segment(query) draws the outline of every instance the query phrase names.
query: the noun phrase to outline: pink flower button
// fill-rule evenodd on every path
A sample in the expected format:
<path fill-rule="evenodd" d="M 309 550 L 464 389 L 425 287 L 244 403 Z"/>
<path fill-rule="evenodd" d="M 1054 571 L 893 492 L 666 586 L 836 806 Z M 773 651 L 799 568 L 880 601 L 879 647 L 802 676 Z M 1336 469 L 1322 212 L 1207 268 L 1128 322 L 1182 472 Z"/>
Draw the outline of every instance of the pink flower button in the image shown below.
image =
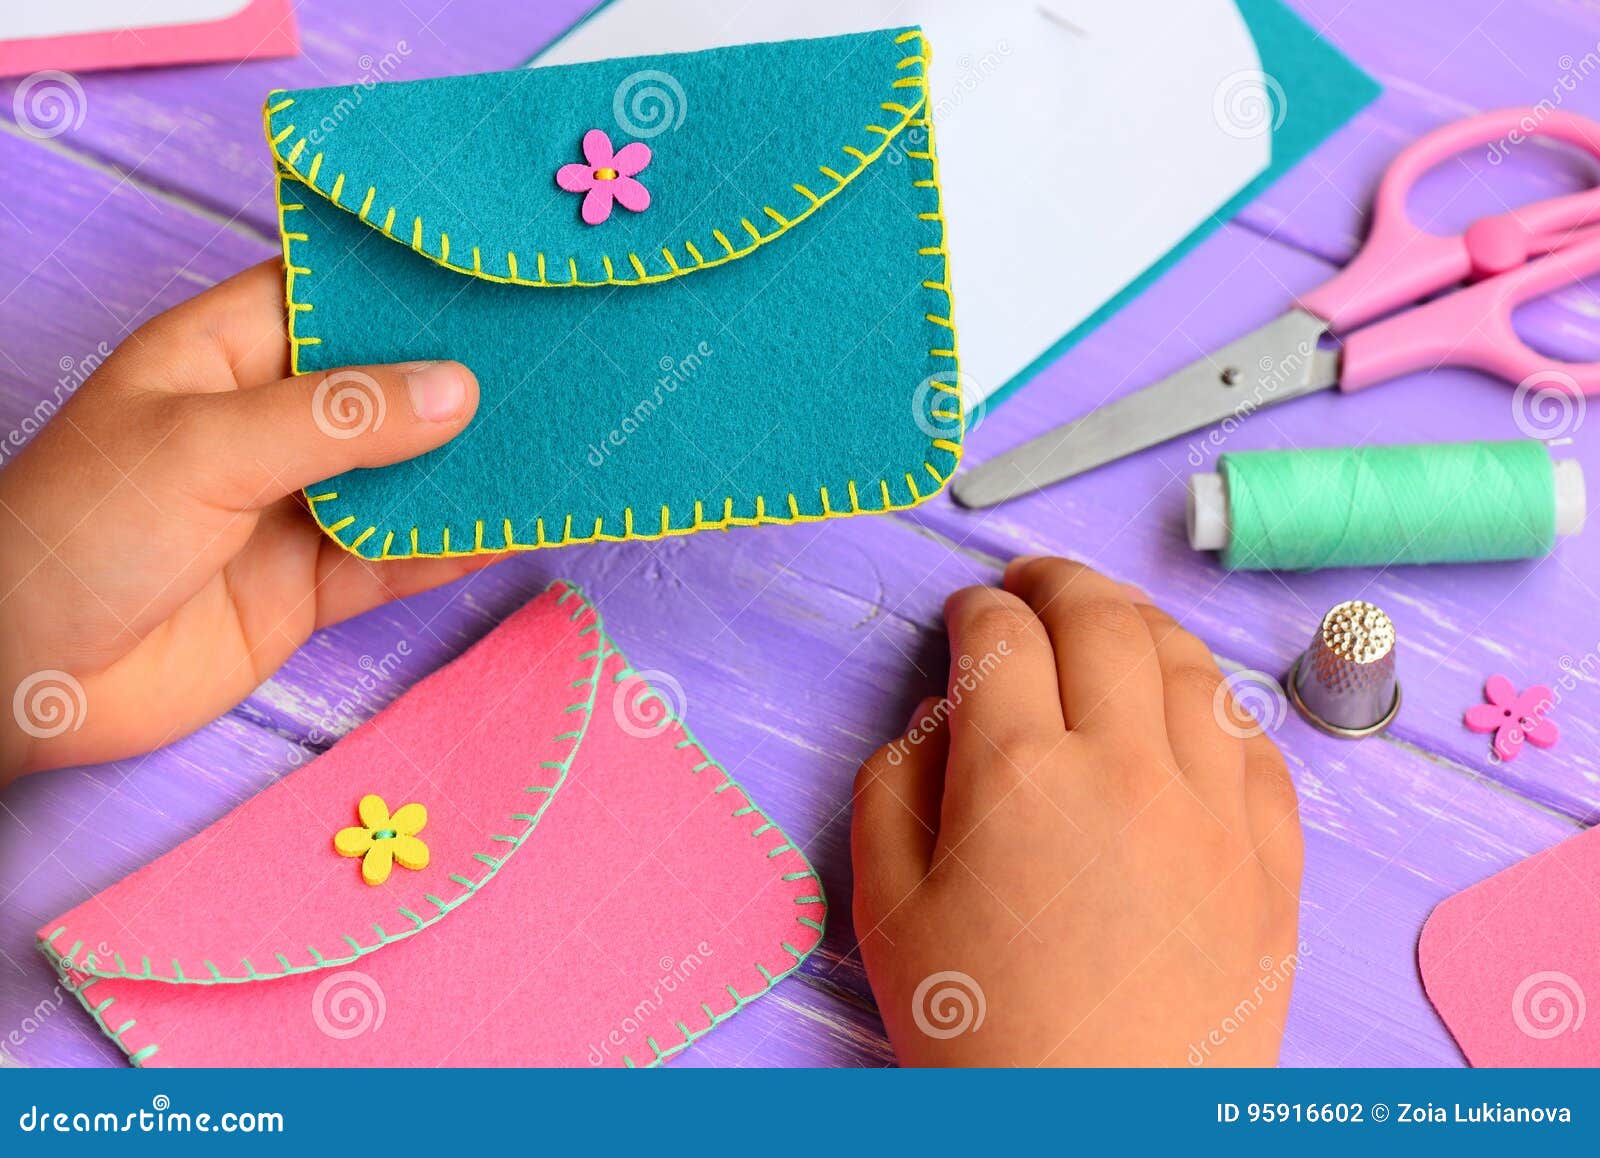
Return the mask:
<path fill-rule="evenodd" d="M 1486 682 L 1486 704 L 1473 706 L 1465 713 L 1465 724 L 1472 732 L 1483 733 L 1494 732 L 1493 750 L 1502 759 L 1508 761 L 1516 757 L 1525 741 L 1541 748 L 1551 747 L 1559 738 L 1559 728 L 1544 716 L 1553 706 L 1553 692 L 1545 685 L 1535 685 L 1519 693 L 1509 679 L 1502 675 L 1493 675 Z"/>
<path fill-rule="evenodd" d="M 585 193 L 581 213 L 584 223 L 596 226 L 609 218 L 614 202 L 633 212 L 642 212 L 650 206 L 650 193 L 634 176 L 649 165 L 652 155 L 648 146 L 641 142 L 630 142 L 614 152 L 608 136 L 602 129 L 590 129 L 583 138 L 582 147 L 586 163 L 563 165 L 556 174 L 557 184 L 566 191 Z"/>

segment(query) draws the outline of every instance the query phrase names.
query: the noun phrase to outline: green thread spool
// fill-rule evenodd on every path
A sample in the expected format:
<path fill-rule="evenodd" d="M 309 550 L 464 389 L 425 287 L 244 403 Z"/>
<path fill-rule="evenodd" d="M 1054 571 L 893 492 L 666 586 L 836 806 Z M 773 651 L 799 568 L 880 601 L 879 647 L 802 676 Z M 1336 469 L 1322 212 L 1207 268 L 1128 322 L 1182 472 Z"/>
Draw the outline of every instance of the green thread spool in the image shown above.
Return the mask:
<path fill-rule="evenodd" d="M 1544 442 L 1519 441 L 1250 452 L 1222 455 L 1218 473 L 1193 475 L 1189 485 L 1189 537 L 1196 550 L 1220 550 L 1226 568 L 1254 570 L 1305 570 L 1336 567 L 1494 561 L 1543 557 L 1552 551 L 1558 537 L 1578 532 L 1587 513 L 1583 474 L 1577 460 L 1553 461 Z"/>

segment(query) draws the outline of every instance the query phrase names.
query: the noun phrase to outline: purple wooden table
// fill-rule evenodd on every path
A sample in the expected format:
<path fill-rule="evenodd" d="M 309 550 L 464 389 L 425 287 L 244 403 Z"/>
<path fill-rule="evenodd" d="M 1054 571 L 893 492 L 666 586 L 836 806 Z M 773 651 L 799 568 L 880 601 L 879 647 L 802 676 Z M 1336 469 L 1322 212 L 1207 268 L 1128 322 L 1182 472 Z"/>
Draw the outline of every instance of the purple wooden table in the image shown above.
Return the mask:
<path fill-rule="evenodd" d="M 0 798 L 0 1050 L 22 1064 L 113 1064 L 121 1056 L 61 994 L 31 942 L 39 925 L 192 834 L 311 754 L 308 737 L 343 734 L 558 575 L 583 583 L 638 667 L 667 670 L 686 688 L 690 723 L 814 860 L 834 903 L 827 939 L 801 972 L 687 1052 L 679 1064 L 882 1065 L 891 1059 L 856 950 L 849 912 L 848 792 L 856 766 L 944 676 L 940 601 L 956 585 L 991 581 L 1014 553 L 1064 552 L 1147 588 L 1231 665 L 1281 673 L 1327 605 L 1357 595 L 1378 601 L 1400 622 L 1407 706 L 1391 734 L 1354 745 L 1322 738 L 1291 717 L 1276 732 L 1298 782 L 1307 832 L 1303 959 L 1283 1056 L 1289 1065 L 1459 1065 L 1461 1058 L 1420 992 L 1414 950 L 1420 924 L 1436 901 L 1574 832 L 1600 815 L 1600 742 L 1590 670 L 1600 661 L 1599 530 L 1540 563 L 1286 576 L 1228 574 L 1186 548 L 1181 529 L 1188 446 L 1180 442 L 990 513 L 963 513 L 945 498 L 905 515 L 533 554 L 321 634 L 246 702 L 200 733 L 146 758 L 34 777 Z M 0 432 L 31 428 L 37 402 L 144 319 L 277 249 L 259 106 L 266 89 L 513 67 L 578 16 L 588 0 L 509 4 L 477 0 L 412 0 L 395 6 L 324 0 L 300 8 L 305 54 L 296 60 L 84 77 L 83 123 L 45 142 L 7 121 L 16 82 L 0 82 Z M 1349 257 L 1363 233 L 1363 208 L 1383 164 L 1419 132 L 1472 111 L 1544 101 L 1600 116 L 1600 22 L 1592 9 L 1558 0 L 1296 0 L 1313 25 L 1385 83 L 1384 97 L 1099 332 L 986 419 L 969 444 L 974 463 L 1257 325 Z M 1318 398 L 1258 416 L 1230 437 L 1228 448 L 1518 436 L 1509 390 L 1467 373 L 1441 372 L 1352 399 Z M 1453 166 L 1420 189 L 1414 210 L 1441 228 L 1594 178 L 1562 155 L 1524 148 L 1508 163 Z M 1459 719 L 1495 670 L 1525 685 L 1580 674 L 1563 693 L 1560 746 L 1497 768 Z M 1600 301 L 1583 287 L 1524 311 L 1523 333 L 1551 352 L 1574 358 L 1600 354 Z M 375 694 L 352 694 L 365 658 L 394 653 L 401 640 L 410 648 L 394 679 Z M 1600 460 L 1580 433 L 1575 452 L 1600 479 Z"/>

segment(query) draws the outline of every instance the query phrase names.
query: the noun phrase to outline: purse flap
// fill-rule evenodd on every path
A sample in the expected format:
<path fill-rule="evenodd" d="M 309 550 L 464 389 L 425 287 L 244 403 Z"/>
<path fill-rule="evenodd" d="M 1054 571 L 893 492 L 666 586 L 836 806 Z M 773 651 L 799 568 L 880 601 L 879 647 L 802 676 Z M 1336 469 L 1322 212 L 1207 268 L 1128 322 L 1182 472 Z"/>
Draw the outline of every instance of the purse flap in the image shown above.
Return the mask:
<path fill-rule="evenodd" d="M 183 844 L 40 930 L 41 949 L 63 975 L 209 985 L 265 980 L 345 965 L 437 924 L 486 886 L 528 839 L 568 774 L 589 726 L 604 655 L 599 614 L 576 589 L 557 583 L 457 660 L 434 673 L 310 764 L 277 782 Z M 372 678 L 388 678 L 383 665 L 376 665 Z"/>
<path fill-rule="evenodd" d="M 490 281 L 540 286 L 626 285 L 663 281 L 742 258 L 807 219 L 877 160 L 927 103 L 927 49 L 919 29 L 905 29 L 409 82 L 273 92 L 266 103 L 265 131 L 280 170 L 388 237 L 454 271 Z"/>

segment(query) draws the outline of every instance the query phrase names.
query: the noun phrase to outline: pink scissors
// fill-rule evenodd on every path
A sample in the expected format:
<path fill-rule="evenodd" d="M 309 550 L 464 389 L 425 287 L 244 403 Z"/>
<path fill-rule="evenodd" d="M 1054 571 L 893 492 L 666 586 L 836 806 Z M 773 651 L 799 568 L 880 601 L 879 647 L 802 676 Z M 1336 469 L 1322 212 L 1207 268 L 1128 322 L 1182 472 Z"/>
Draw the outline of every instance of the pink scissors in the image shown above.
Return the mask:
<path fill-rule="evenodd" d="M 1100 408 L 957 477 L 952 491 L 966 507 L 989 507 L 1219 421 L 1335 386 L 1349 393 L 1410 373 L 1447 365 L 1477 369 L 1517 384 L 1539 376 L 1541 388 L 1572 394 L 1600 394 L 1600 365 L 1556 361 L 1529 348 L 1513 330 L 1512 311 L 1519 305 L 1600 271 L 1600 188 L 1550 199 L 1476 221 L 1461 234 L 1440 236 L 1418 229 L 1406 215 L 1406 199 L 1419 177 L 1446 159 L 1492 142 L 1536 135 L 1579 147 L 1600 159 L 1600 125 L 1577 115 L 1524 108 L 1484 114 L 1442 127 L 1417 141 L 1395 158 L 1379 186 L 1368 243 L 1344 269 L 1277 319 L 1155 384 Z M 1341 338 L 1337 347 L 1322 342 L 1329 334 Z"/>

